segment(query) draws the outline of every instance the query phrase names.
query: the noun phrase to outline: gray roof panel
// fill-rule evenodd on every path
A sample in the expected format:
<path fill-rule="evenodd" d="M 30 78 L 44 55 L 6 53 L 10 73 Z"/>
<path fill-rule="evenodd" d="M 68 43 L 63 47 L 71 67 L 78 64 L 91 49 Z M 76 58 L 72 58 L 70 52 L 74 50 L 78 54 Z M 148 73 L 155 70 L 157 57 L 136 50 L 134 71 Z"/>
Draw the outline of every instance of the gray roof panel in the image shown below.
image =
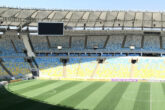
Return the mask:
<path fill-rule="evenodd" d="M 82 17 L 84 13 L 85 12 L 73 12 L 71 19 L 73 21 L 77 21 L 82 18 Z"/>
<path fill-rule="evenodd" d="M 94 21 L 98 19 L 99 17 L 101 12 L 91 12 L 89 18 L 90 21 Z"/>
<path fill-rule="evenodd" d="M 38 11 L 36 16 L 34 17 L 39 19 L 43 19 L 47 17 L 48 17 L 48 15 L 53 11 Z"/>
<path fill-rule="evenodd" d="M 107 21 L 115 20 L 117 17 L 118 12 L 116 11 L 111 11 L 113 12 L 108 12 L 107 15 Z"/>
<path fill-rule="evenodd" d="M 134 20 L 135 16 L 135 12 L 126 12 L 125 15 L 125 20 L 129 20 L 127 21 L 131 20 Z"/>
<path fill-rule="evenodd" d="M 141 12 L 137 12 L 135 18 L 135 20 L 143 20 L 143 13 Z"/>
<path fill-rule="evenodd" d="M 0 8 L 0 14 L 6 11 L 7 10 L 9 9 L 7 8 Z"/>
<path fill-rule="evenodd" d="M 155 12 L 153 12 L 153 21 L 161 21 L 161 13 Z"/>
<path fill-rule="evenodd" d="M 31 16 L 34 11 L 35 13 L 35 10 L 22 10 L 17 17 L 20 18 L 26 18 L 30 16 L 30 14 Z"/>
<path fill-rule="evenodd" d="M 119 12 L 117 16 L 117 20 L 124 20 L 125 14 L 125 12 Z"/>
<path fill-rule="evenodd" d="M 21 10 L 18 9 L 10 9 L 6 11 L 0 16 L 5 17 L 11 17 L 16 14 Z"/>
<path fill-rule="evenodd" d="M 83 27 L 84 25 L 88 27 L 103 27 L 101 26 L 110 27 L 123 27 L 121 26 L 130 27 L 148 27 L 146 28 L 155 27 L 165 27 L 165 13 L 163 12 L 151 12 L 131 11 L 93 11 L 85 10 L 87 11 L 71 10 L 51 10 L 29 9 L 9 8 L 2 8 L 4 7 L 0 8 L 0 18 L 5 21 L 1 24 L 4 25 L 20 25 L 21 22 L 25 22 L 27 17 L 28 18 L 33 21 L 31 21 L 30 26 L 37 26 L 37 22 L 40 21 L 51 22 L 49 21 L 56 22 L 64 22 L 65 25 L 73 27 Z M 9 18 L 14 17 L 11 19 Z M 2 17 L 7 17 L 5 18 Z"/>
<path fill-rule="evenodd" d="M 53 19 L 57 20 L 61 20 L 65 18 L 65 17 L 68 12 L 69 11 L 57 11 L 54 16 Z"/>
<path fill-rule="evenodd" d="M 152 13 L 150 12 L 144 12 L 144 20 L 152 20 Z"/>

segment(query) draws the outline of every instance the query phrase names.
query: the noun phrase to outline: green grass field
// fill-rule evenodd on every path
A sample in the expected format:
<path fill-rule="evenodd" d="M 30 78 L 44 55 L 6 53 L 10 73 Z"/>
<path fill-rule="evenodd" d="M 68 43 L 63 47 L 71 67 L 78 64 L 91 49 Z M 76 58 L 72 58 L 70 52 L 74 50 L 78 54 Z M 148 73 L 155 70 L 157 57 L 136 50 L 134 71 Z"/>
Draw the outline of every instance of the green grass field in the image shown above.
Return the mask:
<path fill-rule="evenodd" d="M 57 110 L 71 110 L 75 109 L 86 110 L 165 110 L 165 83 L 155 82 L 150 83 L 148 82 L 109 82 L 79 81 L 68 81 L 46 80 L 31 80 L 29 81 L 23 81 L 15 83 L 11 83 L 5 87 L 1 87 L 0 92 L 0 110 Z"/>

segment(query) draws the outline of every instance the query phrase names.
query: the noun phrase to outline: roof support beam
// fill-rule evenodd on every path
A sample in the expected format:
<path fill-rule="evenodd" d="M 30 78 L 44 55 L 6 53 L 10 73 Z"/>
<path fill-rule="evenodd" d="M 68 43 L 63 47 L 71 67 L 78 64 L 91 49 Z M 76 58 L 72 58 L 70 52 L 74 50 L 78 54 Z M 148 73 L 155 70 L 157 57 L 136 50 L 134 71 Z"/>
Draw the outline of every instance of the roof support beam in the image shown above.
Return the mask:
<path fill-rule="evenodd" d="M 142 31 L 144 27 L 144 13 L 143 11 L 142 18 L 142 29 L 141 27 Z"/>
<path fill-rule="evenodd" d="M 11 43 L 16 53 L 18 53 L 18 52 L 15 45 L 13 41 L 11 39 Z"/>
<path fill-rule="evenodd" d="M 124 15 L 124 19 L 122 25 L 122 30 L 124 30 L 124 26 L 125 28 L 124 24 L 126 20 L 126 16 L 127 12 L 125 12 Z"/>
<path fill-rule="evenodd" d="M 152 28 L 155 27 L 153 23 L 153 11 L 152 13 L 151 22 L 151 26 Z"/>
<path fill-rule="evenodd" d="M 72 46 L 72 36 L 70 36 L 69 39 L 69 48 L 73 47 Z"/>
<path fill-rule="evenodd" d="M 110 38 L 110 36 L 107 36 L 107 38 L 104 44 L 103 48 L 106 48 L 108 42 Z"/>
<path fill-rule="evenodd" d="M 19 32 L 23 29 L 21 28 L 25 28 L 24 27 L 29 25 L 31 22 L 29 21 L 25 23 L 22 24 L 22 26 L 21 24 L 17 30 Z"/>
<path fill-rule="evenodd" d="M 112 28 L 114 28 L 115 23 L 117 20 L 118 14 L 119 16 L 119 12 L 118 10 L 116 17 L 113 21 L 113 25 Z"/>
<path fill-rule="evenodd" d="M 13 77 L 13 75 L 3 63 L 3 59 L 0 59 L 0 64 L 3 69 L 12 77 Z"/>
<path fill-rule="evenodd" d="M 85 36 L 84 48 L 86 49 L 87 47 L 87 42 L 88 36 Z"/>
<path fill-rule="evenodd" d="M 144 35 L 142 35 L 141 44 L 141 48 L 144 48 Z"/>
<path fill-rule="evenodd" d="M 163 45 L 162 36 L 160 36 L 159 40 L 160 38 L 160 49 L 164 48 L 163 47 Z"/>
<path fill-rule="evenodd" d="M 52 48 L 51 47 L 50 41 L 48 36 L 46 36 L 47 44 L 48 44 L 48 48 Z"/>
<path fill-rule="evenodd" d="M 21 36 L 23 40 L 24 45 L 27 51 L 27 55 L 30 57 L 35 57 L 34 49 L 29 35 L 28 33 L 22 33 Z"/>
<path fill-rule="evenodd" d="M 161 13 L 161 31 L 163 31 L 163 13 Z"/>
<path fill-rule="evenodd" d="M 127 37 L 125 34 L 122 44 L 122 48 L 124 48 L 126 40 L 126 36 Z"/>

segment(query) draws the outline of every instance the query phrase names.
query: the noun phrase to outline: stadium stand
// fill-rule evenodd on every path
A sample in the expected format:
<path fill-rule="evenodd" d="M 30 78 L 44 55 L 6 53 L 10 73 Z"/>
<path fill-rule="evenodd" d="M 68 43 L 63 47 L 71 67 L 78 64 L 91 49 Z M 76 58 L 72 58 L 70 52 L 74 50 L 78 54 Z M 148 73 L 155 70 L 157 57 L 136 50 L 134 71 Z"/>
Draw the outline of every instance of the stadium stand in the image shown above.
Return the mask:
<path fill-rule="evenodd" d="M 141 48 L 141 42 L 142 36 L 134 36 L 136 35 L 132 36 L 134 35 L 130 35 L 126 37 L 125 47 L 129 48 L 129 46 L 135 46 L 137 48 Z"/>
<path fill-rule="evenodd" d="M 85 45 L 84 46 L 85 38 L 86 37 L 72 37 L 72 43 L 71 47 L 76 51 L 77 50 L 83 50 Z"/>
<path fill-rule="evenodd" d="M 47 37 L 40 37 L 32 36 L 30 37 L 34 50 L 37 51 L 49 50 L 48 45 L 46 38 Z"/>
<path fill-rule="evenodd" d="M 0 79 L 1 78 L 4 76 L 8 75 L 5 70 L 1 67 L 0 68 L 1 72 L 0 70 L 0 77 L 1 75 Z"/>
<path fill-rule="evenodd" d="M 69 48 L 69 37 L 62 37 L 64 36 L 57 37 L 57 35 L 54 39 L 54 37 L 49 37 L 50 45 L 51 47 L 57 49 L 57 46 L 62 46 L 62 48 L 65 48 L 63 49 L 68 48 Z"/>
<path fill-rule="evenodd" d="M 121 50 L 122 44 L 124 37 L 125 36 L 110 36 L 110 38 L 106 47 L 108 50 Z"/>
<path fill-rule="evenodd" d="M 104 44 L 106 40 L 107 36 L 88 36 L 88 38 L 87 42 L 88 40 L 87 44 L 87 48 L 92 48 L 92 49 L 96 46 L 99 48 L 103 49 L 104 48 Z"/>
<path fill-rule="evenodd" d="M 154 18 L 154 16 L 161 17 L 161 11 L 157 16 L 153 12 L 111 11 L 93 11 L 85 10 L 87 11 L 71 10 L 47 10 L 10 8 L 0 7 L 0 20 L 2 20 L 0 28 L 1 35 L 0 36 L 0 56 L 4 60 L 3 64 L 8 68 L 14 76 L 21 76 L 29 73 L 32 68 L 35 61 L 39 66 L 41 76 L 59 79 L 65 78 L 74 79 L 76 78 L 95 79 L 130 78 L 136 78 L 140 79 L 147 78 L 152 78 L 154 77 L 158 79 L 164 78 L 164 63 L 161 57 L 165 55 L 164 49 L 165 49 L 164 25 L 156 24 L 156 22 L 165 22 L 161 19 Z M 37 25 L 39 21 L 50 22 L 64 22 L 64 36 L 39 36 L 37 33 Z M 32 65 L 24 61 L 24 57 L 34 57 L 34 61 L 31 61 Z M 138 57 L 138 61 L 134 64 L 131 63 L 131 58 Z M 8 75 L 1 67 L 0 76 Z M 144 57 L 144 59 L 140 56 L 160 56 L 157 58 L 148 58 Z M 105 62 L 99 63 L 99 58 L 105 58 Z M 29 50 L 35 55 L 24 54 L 25 51 L 29 52 Z M 66 59 L 70 59 L 66 62 L 62 62 L 61 59 Z M 62 49 L 57 49 L 57 46 L 62 46 Z M 159 68 L 152 65 L 159 64 Z M 134 49 L 130 49 L 130 46 L 134 46 Z M 156 29 L 160 27 L 160 30 Z M 150 25 L 155 23 L 155 25 Z M 153 18 L 150 16 L 153 15 Z M 29 47 L 28 51 L 27 47 Z"/>
<path fill-rule="evenodd" d="M 1 50 L 0 56 L 25 56 L 23 52 L 23 51 L 25 48 L 25 47 L 22 40 L 20 39 L 17 38 L 19 37 L 13 37 L 15 36 L 11 37 L 4 37 L 0 39 L 0 45 L 1 43 L 0 48 L 0 52 Z"/>
<path fill-rule="evenodd" d="M 165 106 L 165 83 L 165 12 L 121 11 L 109 11 L 73 10 L 27 9 L 0 7 L 0 99 L 0 110 L 49 110 L 78 110 L 134 110 L 164 110 Z M 64 31 L 63 35 L 41 35 L 39 26 L 38 25 L 39 22 L 52 23 L 64 23 Z M 47 28 L 43 30 L 48 30 Z"/>
<path fill-rule="evenodd" d="M 144 49 L 147 49 L 152 51 L 158 49 L 160 49 L 160 40 L 158 36 L 144 36 Z"/>
<path fill-rule="evenodd" d="M 49 76 L 53 78 L 57 78 L 62 77 L 63 70 L 63 66 L 61 62 L 60 63 L 60 59 L 56 58 L 36 58 L 36 62 L 38 63 L 40 71 L 40 74 L 45 75 L 49 74 Z"/>
<path fill-rule="evenodd" d="M 130 51 L 129 47 L 131 46 L 135 46 L 135 50 L 140 52 L 141 51 L 147 52 L 148 50 L 149 52 L 156 51 L 163 52 L 163 51 L 160 46 L 160 37 L 156 36 L 144 36 L 144 44 L 142 44 L 142 36 L 138 36 L 130 35 L 126 36 L 126 39 L 124 44 L 124 36 L 116 35 L 112 35 L 114 36 L 110 36 L 109 41 L 108 39 L 106 46 L 105 44 L 107 37 L 108 36 L 98 36 L 100 37 L 94 36 L 88 36 L 86 45 L 85 42 L 85 37 L 72 37 L 70 42 L 70 38 L 65 36 L 66 37 L 48 37 L 49 41 L 47 41 L 47 38 L 43 36 L 42 37 L 32 36 L 30 37 L 35 51 L 38 52 L 49 52 L 54 51 L 59 52 L 59 49 L 58 51 L 57 46 L 62 46 L 62 50 L 65 51 L 72 51 L 70 52 L 77 51 L 93 51 L 94 47 L 96 46 L 98 51 L 112 51 L 116 52 L 120 51 L 124 52 L 125 51 Z M 164 37 L 162 37 L 162 42 L 164 42 Z M 162 46 L 164 49 L 164 43 L 161 44 L 163 44 Z M 71 41 L 71 45 L 70 43 Z M 123 44 L 123 48 L 122 47 Z"/>
<path fill-rule="evenodd" d="M 138 62 L 135 64 L 131 64 L 131 58 L 108 58 L 102 63 L 98 63 L 97 59 L 95 58 L 70 58 L 68 64 L 67 62 L 65 70 L 66 78 L 71 79 L 77 79 L 75 78 L 82 79 L 93 79 L 91 78 L 98 79 L 123 79 L 127 79 L 131 78 L 136 79 L 141 79 L 154 78 L 161 79 L 165 77 L 164 71 L 163 68 L 164 64 L 164 60 L 163 59 L 149 58 L 139 58 Z M 42 69 L 40 70 L 41 76 L 46 76 L 50 78 L 54 78 L 56 79 L 61 78 L 62 80 L 64 73 L 64 67 L 63 65 L 58 58 L 38 58 L 37 60 L 39 64 Z"/>
<path fill-rule="evenodd" d="M 165 37 L 162 37 L 162 48 L 165 48 Z"/>
<path fill-rule="evenodd" d="M 25 62 L 23 58 L 16 58 L 10 57 L 12 58 L 3 58 L 4 62 L 3 62 L 8 69 L 8 71 L 9 69 L 11 73 L 15 76 L 20 76 L 20 77 L 25 75 L 26 74 L 30 73 L 30 69 L 29 65 Z"/>

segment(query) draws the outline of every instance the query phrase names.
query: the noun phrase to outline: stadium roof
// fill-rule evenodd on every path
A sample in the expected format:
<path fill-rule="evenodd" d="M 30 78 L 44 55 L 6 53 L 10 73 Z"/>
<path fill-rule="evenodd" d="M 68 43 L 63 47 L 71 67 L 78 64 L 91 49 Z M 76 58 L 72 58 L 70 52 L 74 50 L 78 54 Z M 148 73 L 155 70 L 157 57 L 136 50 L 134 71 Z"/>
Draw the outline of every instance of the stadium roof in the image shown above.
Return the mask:
<path fill-rule="evenodd" d="M 36 9 L 27 9 L 13 8 L 1 7 L 0 10 L 0 16 L 1 26 L 22 26 L 20 27 L 27 26 L 37 26 L 38 21 L 53 22 L 64 22 L 65 26 L 72 27 L 114 27 L 143 28 L 165 28 L 165 12 L 151 12 L 131 11 L 98 11 L 78 10 L 46 10 L 40 9 L 42 10 Z"/>

